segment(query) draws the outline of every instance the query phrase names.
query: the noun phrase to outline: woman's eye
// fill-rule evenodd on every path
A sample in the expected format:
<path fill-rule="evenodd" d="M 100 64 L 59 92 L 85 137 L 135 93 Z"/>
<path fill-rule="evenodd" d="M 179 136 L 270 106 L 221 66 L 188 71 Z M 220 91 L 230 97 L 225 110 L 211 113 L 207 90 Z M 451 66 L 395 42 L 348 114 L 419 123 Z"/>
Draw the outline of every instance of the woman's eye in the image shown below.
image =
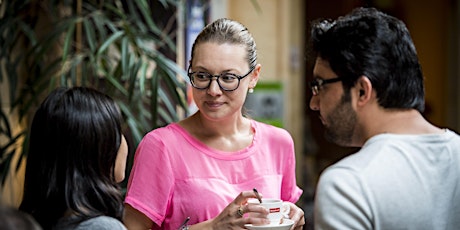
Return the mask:
<path fill-rule="evenodd" d="M 205 73 L 196 73 L 195 76 L 196 80 L 205 81 L 203 80 L 208 80 L 209 78 L 209 74 Z"/>
<path fill-rule="evenodd" d="M 237 80 L 237 77 L 231 74 L 226 74 L 221 76 L 221 80 L 227 82 L 231 82 Z"/>

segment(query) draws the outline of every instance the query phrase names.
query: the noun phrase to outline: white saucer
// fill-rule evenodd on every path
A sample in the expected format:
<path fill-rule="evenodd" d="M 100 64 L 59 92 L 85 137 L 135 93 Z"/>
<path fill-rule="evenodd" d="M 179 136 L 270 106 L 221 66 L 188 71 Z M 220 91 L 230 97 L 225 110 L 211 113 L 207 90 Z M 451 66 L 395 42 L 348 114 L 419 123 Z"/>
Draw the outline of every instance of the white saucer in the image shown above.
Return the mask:
<path fill-rule="evenodd" d="M 259 229 L 268 230 L 289 230 L 294 223 L 295 222 L 289 219 L 284 219 L 282 224 L 278 225 L 260 225 L 254 226 L 251 224 L 247 224 L 243 225 L 248 229 L 253 230 L 261 230 Z"/>

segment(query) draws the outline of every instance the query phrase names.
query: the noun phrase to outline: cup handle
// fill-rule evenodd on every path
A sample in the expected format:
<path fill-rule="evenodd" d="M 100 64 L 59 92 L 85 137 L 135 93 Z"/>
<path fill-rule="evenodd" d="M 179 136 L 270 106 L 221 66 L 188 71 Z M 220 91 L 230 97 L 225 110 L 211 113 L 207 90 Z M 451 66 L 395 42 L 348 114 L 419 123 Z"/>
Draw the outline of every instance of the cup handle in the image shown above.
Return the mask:
<path fill-rule="evenodd" d="M 290 207 L 290 206 L 287 202 L 283 202 L 281 208 L 281 212 L 283 216 L 283 218 L 288 219 L 289 219 Z"/>

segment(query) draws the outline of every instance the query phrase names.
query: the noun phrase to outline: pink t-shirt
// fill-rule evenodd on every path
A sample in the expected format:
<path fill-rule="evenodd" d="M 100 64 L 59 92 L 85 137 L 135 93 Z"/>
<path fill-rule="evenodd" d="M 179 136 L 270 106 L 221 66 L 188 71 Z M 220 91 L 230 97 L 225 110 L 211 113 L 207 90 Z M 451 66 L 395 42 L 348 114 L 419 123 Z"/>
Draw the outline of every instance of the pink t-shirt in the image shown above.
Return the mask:
<path fill-rule="evenodd" d="M 224 152 L 208 147 L 193 137 L 184 129 L 175 123 L 149 132 L 140 143 L 137 149 L 132 170 L 130 175 L 125 202 L 143 213 L 159 226 L 152 226 L 152 229 L 177 229 L 182 223 L 186 217 L 190 217 L 189 225 L 200 222 L 216 217 L 241 191 L 256 189 L 266 198 L 279 198 L 285 201 L 297 202 L 303 191 L 296 185 L 295 170 L 295 157 L 293 141 L 290 135 L 286 130 L 252 120 L 252 125 L 255 132 L 252 144 L 245 149 L 235 152 Z"/>

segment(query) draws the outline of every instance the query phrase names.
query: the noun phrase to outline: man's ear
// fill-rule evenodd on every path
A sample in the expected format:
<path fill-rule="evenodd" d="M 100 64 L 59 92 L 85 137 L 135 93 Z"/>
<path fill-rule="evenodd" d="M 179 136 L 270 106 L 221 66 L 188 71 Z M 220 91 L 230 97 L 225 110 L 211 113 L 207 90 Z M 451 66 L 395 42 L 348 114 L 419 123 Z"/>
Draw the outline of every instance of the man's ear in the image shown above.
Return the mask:
<path fill-rule="evenodd" d="M 373 89 L 372 87 L 372 83 L 370 82 L 369 78 L 363 75 L 364 76 L 359 77 L 355 86 L 358 93 L 358 101 L 357 99 L 359 106 L 360 104 L 362 105 L 366 104 L 371 98 Z"/>

